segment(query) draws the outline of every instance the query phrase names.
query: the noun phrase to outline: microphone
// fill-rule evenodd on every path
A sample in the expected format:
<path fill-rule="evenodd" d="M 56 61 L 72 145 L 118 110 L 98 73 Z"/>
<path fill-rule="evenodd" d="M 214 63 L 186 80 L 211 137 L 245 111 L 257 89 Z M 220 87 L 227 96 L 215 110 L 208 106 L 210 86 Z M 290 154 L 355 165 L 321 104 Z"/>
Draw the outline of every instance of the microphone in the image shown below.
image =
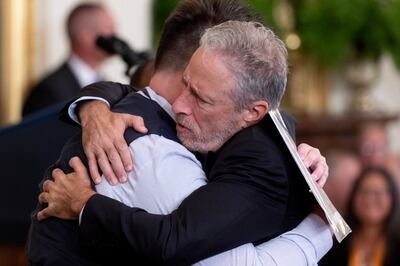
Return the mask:
<path fill-rule="evenodd" d="M 123 60 L 127 65 L 127 69 L 126 73 L 129 77 L 129 72 L 132 67 L 136 65 L 141 65 L 145 63 L 149 60 L 149 56 L 147 52 L 136 52 L 130 48 L 130 46 L 124 41 L 120 39 L 115 36 L 98 36 L 96 40 L 96 45 L 103 50 L 111 55 L 116 54 L 121 56 Z"/>

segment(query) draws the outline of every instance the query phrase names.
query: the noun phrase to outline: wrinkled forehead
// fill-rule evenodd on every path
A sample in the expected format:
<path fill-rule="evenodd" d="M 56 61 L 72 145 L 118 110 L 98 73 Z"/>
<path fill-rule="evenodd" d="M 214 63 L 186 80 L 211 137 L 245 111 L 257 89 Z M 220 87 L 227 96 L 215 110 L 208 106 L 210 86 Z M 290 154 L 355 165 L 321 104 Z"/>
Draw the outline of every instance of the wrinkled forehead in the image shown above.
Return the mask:
<path fill-rule="evenodd" d="M 183 75 L 183 79 L 184 84 L 191 93 L 192 95 L 213 105 L 228 104 L 233 104 L 232 97 L 232 91 L 236 84 L 236 81 L 232 73 L 218 54 L 206 52 L 200 48 L 193 54 L 193 55 Z"/>
<path fill-rule="evenodd" d="M 214 84 L 232 84 L 232 79 L 235 79 L 233 74 L 228 67 L 223 57 L 215 50 L 207 50 L 207 51 L 202 48 L 198 48 L 194 53 L 191 58 L 184 72 L 184 75 L 186 79 L 194 80 L 199 81 L 204 80 L 210 82 Z"/>

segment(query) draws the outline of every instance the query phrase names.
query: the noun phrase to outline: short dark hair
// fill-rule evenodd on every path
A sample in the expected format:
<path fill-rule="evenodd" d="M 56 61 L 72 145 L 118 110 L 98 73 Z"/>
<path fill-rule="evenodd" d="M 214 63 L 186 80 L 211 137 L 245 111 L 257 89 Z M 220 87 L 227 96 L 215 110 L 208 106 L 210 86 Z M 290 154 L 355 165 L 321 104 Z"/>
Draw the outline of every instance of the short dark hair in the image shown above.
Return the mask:
<path fill-rule="evenodd" d="M 241 3 L 239 0 L 183 0 L 170 15 L 165 22 L 156 55 L 155 62 L 155 71 L 166 69 L 179 70 L 184 70 L 192 55 L 199 46 L 200 39 L 204 31 L 208 28 L 230 20 L 243 21 L 256 21 L 261 22 L 261 19 L 252 10 L 249 5 Z"/>

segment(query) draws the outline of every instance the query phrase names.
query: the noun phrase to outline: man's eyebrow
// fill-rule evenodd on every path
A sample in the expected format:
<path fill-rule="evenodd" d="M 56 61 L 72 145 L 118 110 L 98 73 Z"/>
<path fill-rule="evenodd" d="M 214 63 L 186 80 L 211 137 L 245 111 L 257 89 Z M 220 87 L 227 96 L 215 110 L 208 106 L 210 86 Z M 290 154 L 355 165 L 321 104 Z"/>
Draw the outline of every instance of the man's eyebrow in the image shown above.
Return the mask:
<path fill-rule="evenodd" d="M 185 86 L 194 97 L 202 101 L 208 103 L 210 103 L 213 102 L 199 95 L 201 94 L 198 93 L 198 89 L 190 85 L 190 84 L 185 76 L 183 75 L 182 77 L 182 81 Z"/>
<path fill-rule="evenodd" d="M 192 95 L 201 101 L 205 103 L 212 104 L 213 102 L 214 101 L 206 96 L 202 95 L 201 96 L 198 89 L 197 88 L 190 85 L 188 86 L 190 91 Z"/>
<path fill-rule="evenodd" d="M 190 85 L 188 86 L 190 91 L 196 98 L 200 98 L 201 99 L 200 95 L 198 93 L 197 89 L 194 87 Z"/>
<path fill-rule="evenodd" d="M 189 89 L 190 92 L 197 97 L 199 96 L 196 90 L 196 89 L 193 88 L 189 83 L 186 76 L 184 74 L 182 77 L 182 81 L 186 88 Z"/>

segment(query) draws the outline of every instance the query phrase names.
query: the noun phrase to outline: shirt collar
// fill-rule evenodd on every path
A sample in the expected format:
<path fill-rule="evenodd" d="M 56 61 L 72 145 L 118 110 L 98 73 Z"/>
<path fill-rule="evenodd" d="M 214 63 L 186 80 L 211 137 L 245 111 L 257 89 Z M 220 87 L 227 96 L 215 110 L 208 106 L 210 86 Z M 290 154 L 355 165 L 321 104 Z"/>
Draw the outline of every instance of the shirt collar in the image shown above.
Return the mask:
<path fill-rule="evenodd" d="M 95 82 L 100 81 L 101 79 L 95 70 L 92 68 L 81 59 L 77 56 L 73 54 L 68 60 L 68 64 L 76 78 L 80 86 L 83 87 Z"/>
<path fill-rule="evenodd" d="M 154 101 L 158 103 L 163 110 L 167 112 L 175 122 L 175 114 L 172 110 L 172 107 L 170 103 L 163 97 L 159 95 L 153 90 L 148 86 L 144 89 L 148 91 L 148 96 L 144 93 L 142 91 L 138 91 L 141 95 Z"/>

